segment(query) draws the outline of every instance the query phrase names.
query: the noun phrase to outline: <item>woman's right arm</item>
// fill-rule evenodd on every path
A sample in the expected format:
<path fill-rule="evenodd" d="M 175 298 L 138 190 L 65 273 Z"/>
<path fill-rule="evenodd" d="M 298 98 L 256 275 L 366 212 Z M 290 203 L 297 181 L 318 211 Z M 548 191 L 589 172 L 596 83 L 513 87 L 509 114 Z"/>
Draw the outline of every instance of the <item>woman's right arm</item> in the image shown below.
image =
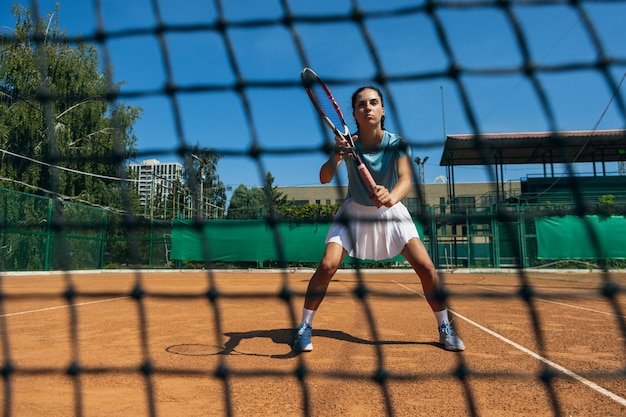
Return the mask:
<path fill-rule="evenodd" d="M 322 166 L 320 170 L 320 181 L 323 185 L 331 182 L 337 170 L 341 164 L 346 154 L 341 148 L 346 146 L 346 141 L 339 137 L 335 137 L 336 145 L 335 152 L 331 154 L 329 158 Z M 353 140 L 355 140 L 357 136 L 353 136 Z"/>
<path fill-rule="evenodd" d="M 340 153 L 334 152 L 326 162 L 322 166 L 320 170 L 320 181 L 323 185 L 331 182 L 337 170 L 343 161 L 343 157 Z"/>

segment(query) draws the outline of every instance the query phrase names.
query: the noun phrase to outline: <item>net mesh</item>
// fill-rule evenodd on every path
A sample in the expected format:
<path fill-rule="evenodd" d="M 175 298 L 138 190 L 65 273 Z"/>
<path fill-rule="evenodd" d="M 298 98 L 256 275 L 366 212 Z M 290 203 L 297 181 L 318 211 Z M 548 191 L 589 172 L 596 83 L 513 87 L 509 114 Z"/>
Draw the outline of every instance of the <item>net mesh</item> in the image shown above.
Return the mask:
<path fill-rule="evenodd" d="M 176 142 L 168 149 L 142 149 L 140 155 L 185 155 L 193 143 L 185 134 L 183 96 L 208 92 L 219 98 L 226 92 L 235 95 L 250 146 L 237 149 L 221 143 L 216 150 L 225 158 L 244 158 L 253 162 L 259 174 L 269 171 L 263 157 L 326 152 L 329 137 L 325 126 L 319 125 L 326 139 L 320 146 L 289 143 L 283 147 L 269 148 L 262 142 L 263 133 L 257 117 L 257 95 L 301 88 L 298 71 L 285 76 L 276 65 L 262 77 L 250 76 L 254 72 L 240 59 L 241 33 L 259 34 L 280 30 L 285 43 L 279 47 L 292 49 L 302 67 L 322 68 L 328 75 L 346 58 L 342 49 L 325 47 L 322 53 L 310 40 L 311 33 L 340 33 L 355 46 L 348 54 L 370 63 L 365 71 L 353 71 L 354 75 L 323 77 L 333 87 L 349 87 L 371 82 L 382 87 L 395 130 L 421 149 L 441 148 L 441 138 L 434 137 L 418 140 L 405 127 L 410 116 L 396 105 L 396 98 L 405 86 L 443 79 L 452 86 L 470 133 L 478 134 L 477 146 L 481 147 L 481 121 L 475 105 L 481 99 L 473 94 L 468 79 L 475 77 L 514 77 L 530 89 L 539 104 L 538 116 L 545 120 L 546 131 L 559 131 L 560 102 L 548 92 L 559 76 L 574 76 L 582 72 L 593 72 L 607 91 L 614 92 L 612 102 L 617 122 L 626 125 L 626 107 L 623 94 L 618 94 L 626 59 L 622 52 L 607 48 L 601 22 L 594 20 L 592 8 L 625 3 L 618 0 L 594 1 L 575 0 L 499 1 L 419 1 L 374 5 L 356 0 L 343 2 L 343 12 L 326 13 L 311 9 L 300 11 L 304 2 L 283 0 L 272 3 L 274 16 L 230 19 L 227 10 L 233 2 L 207 1 L 215 12 L 215 18 L 204 23 L 172 23 L 166 18 L 170 2 L 155 0 L 143 3 L 141 12 L 153 16 L 155 25 L 112 29 L 105 24 L 106 1 L 87 2 L 94 11 L 96 25 L 91 32 L 75 37 L 49 39 L 42 33 L 35 33 L 34 42 L 95 43 L 101 51 L 105 69 L 116 66 L 110 45 L 123 41 L 155 42 L 162 62 L 163 83 L 158 87 L 118 89 L 112 71 L 105 72 L 107 91 L 104 96 L 112 104 L 122 100 L 153 98 L 165 99 L 170 104 Z M 172 300 L 176 298 L 209 300 L 215 338 L 222 341 L 224 333 L 220 302 L 267 297 L 286 302 L 291 325 L 295 327 L 300 306 L 287 274 L 283 274 L 280 290 L 273 295 L 220 293 L 213 271 L 207 271 L 208 291 L 202 294 L 158 294 L 146 288 L 143 273 L 137 271 L 130 291 L 120 290 L 106 295 L 129 296 L 136 308 L 142 357 L 138 368 L 110 366 L 93 369 L 82 368 L 75 348 L 68 367 L 45 366 L 29 369 L 17 368 L 11 359 L 11 336 L 4 314 L 0 314 L 3 357 L 2 365 L 4 415 L 14 415 L 16 402 L 12 392 L 14 379 L 24 375 L 40 376 L 58 373 L 70 376 L 74 381 L 72 411 L 73 415 L 87 415 L 80 376 L 88 373 L 130 373 L 140 375 L 146 403 L 145 415 L 158 416 L 156 374 L 167 371 L 156 369 L 150 359 L 146 300 L 152 298 Z M 423 380 L 452 378 L 461 384 L 467 415 L 479 415 L 479 402 L 470 382 L 471 377 L 498 378 L 512 377 L 495 372 L 483 376 L 458 355 L 453 371 L 432 375 L 410 373 L 402 375 L 390 373 L 385 366 L 385 355 L 372 310 L 371 291 L 359 272 L 353 292 L 362 305 L 377 357 L 376 372 L 369 379 L 380 387 L 385 415 L 394 415 L 394 401 L 388 385 L 395 381 L 419 378 Z M 567 62 L 538 61 L 532 51 L 536 36 L 534 27 L 524 24 L 521 12 L 531 8 L 552 13 L 553 18 L 563 15 L 575 16 L 590 44 L 591 53 Z M 463 17 L 458 22 L 471 30 L 471 20 L 475 12 L 491 13 L 498 16 L 498 29 L 512 33 L 518 58 L 515 65 L 498 61 L 478 62 L 455 42 L 462 41 L 451 35 L 445 16 L 453 13 Z M 210 374 L 220 382 L 223 403 L 219 406 L 224 415 L 234 415 L 231 383 L 235 378 L 280 377 L 297 380 L 301 415 L 312 415 L 311 374 L 305 357 L 299 356 L 295 370 L 277 371 L 270 369 L 241 370 L 230 367 L 225 354 Z M 173 37 L 208 34 L 214 42 L 214 54 L 223 54 L 225 61 L 221 63 L 230 75 L 225 79 L 206 76 L 193 83 L 180 83 L 175 76 L 176 68 L 186 64 L 172 45 Z M 439 47 L 436 66 L 404 67 L 406 54 L 420 54 L 419 49 L 409 41 L 401 39 L 383 46 L 381 40 L 392 40 L 393 25 L 408 25 L 420 28 L 427 25 Z M 524 303 L 533 332 L 533 342 L 540 355 L 547 351 L 543 324 L 537 312 L 535 291 L 525 270 L 514 273 L 521 290 L 514 296 Z M 600 292 L 609 306 L 618 330 L 614 338 L 624 345 L 626 322 L 620 299 L 623 289 L 614 283 L 610 271 L 606 268 L 601 274 Z M 50 221 L 70 234 L 72 230 L 101 224 L 100 213 L 77 214 L 65 213 L 80 208 L 68 206 L 55 211 Z M 538 378 L 549 398 L 550 414 L 562 416 L 563 408 L 555 375 L 564 370 L 544 363 Z M 43 82 L 39 95 L 48 129 L 44 138 L 50 145 L 52 161 L 72 161 L 67 155 L 55 155 L 55 127 L 49 113 L 56 99 Z M 136 238 L 122 249 L 131 264 L 141 264 L 148 243 Z M 270 214 L 266 222 L 280 259 L 285 259 L 280 223 Z M 77 297 L 96 297 L 99 293 L 81 294 L 72 284 L 71 274 L 67 271 L 62 296 L 73 307 Z M 133 231 L 136 226 L 136 214 L 129 199 L 124 198 L 125 212 L 116 224 Z M 83 238 L 66 237 L 54 243 L 55 249 L 69 256 L 75 246 L 85 246 Z M 623 385 L 625 364 L 623 358 L 617 360 L 613 371 L 602 375 Z M 71 338 L 74 343 L 79 338 L 77 308 L 69 307 Z M 22 249 L 23 253 L 41 252 L 37 227 L 31 227 L 29 249 Z M 362 372 L 324 374 L 341 382 L 366 377 Z M 40 1 L 31 1 L 29 5 L 37 22 L 46 18 Z M 4 215 L 17 218 L 31 208 L 5 203 L 11 212 Z M 64 172 L 51 169 L 51 188 L 64 179 Z M 183 377 L 198 375 L 194 370 L 168 371 Z M 20 41 L 7 33 L 2 39 L 3 45 Z M 71 270 L 69 258 L 52 268 Z M 488 166 L 484 172 L 494 182 L 498 174 Z M 37 294 L 34 299 L 53 299 L 60 295 Z M 446 292 L 443 296 L 453 300 L 463 294 Z M 75 225 L 66 221 L 68 215 L 82 220 Z M 75 98 L 88 98 L 91 93 L 78 91 Z M 599 246 L 597 234 L 591 232 L 592 244 Z M 380 39 L 380 26 L 385 27 L 386 39 Z M 85 251 L 95 258 L 98 247 Z M 616 401 L 624 406 L 623 391 Z M 485 153 L 485 165 L 489 165 L 490 157 Z M 26 260 L 12 257 L 17 264 Z"/>

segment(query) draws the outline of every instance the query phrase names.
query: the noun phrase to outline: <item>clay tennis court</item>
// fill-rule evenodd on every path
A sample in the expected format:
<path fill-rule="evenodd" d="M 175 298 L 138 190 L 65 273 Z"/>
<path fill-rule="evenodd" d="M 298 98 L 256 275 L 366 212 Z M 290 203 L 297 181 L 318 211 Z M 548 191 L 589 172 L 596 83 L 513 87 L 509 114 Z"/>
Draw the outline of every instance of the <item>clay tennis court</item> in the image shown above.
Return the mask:
<path fill-rule="evenodd" d="M 425 300 L 417 277 L 409 272 L 362 273 L 362 281 L 370 292 L 362 299 L 353 294 L 359 279 L 353 271 L 338 273 L 314 321 L 313 352 L 297 355 L 290 348 L 295 320 L 299 320 L 304 293 L 311 271 L 264 272 L 252 271 L 230 272 L 185 271 L 135 272 L 105 271 L 98 273 L 2 275 L 2 406 L 4 415 L 17 416 L 303 416 L 462 416 L 589 415 L 620 416 L 626 414 L 626 354 L 623 333 L 626 274 L 608 274 L 620 289 L 612 303 L 599 293 L 606 275 L 584 271 L 565 273 L 529 273 L 525 276 L 535 293 L 529 305 L 516 295 L 522 282 L 516 273 L 442 273 L 446 288 L 452 293 L 449 304 L 455 315 L 455 327 L 467 346 L 464 353 L 446 352 L 439 346 L 435 320 Z M 552 371 L 549 385 L 540 380 L 544 368 Z M 209 287 L 220 293 L 212 303 L 206 296 Z M 533 310 L 542 332 L 538 340 L 533 323 Z M 283 287 L 291 290 L 293 297 L 277 297 Z"/>

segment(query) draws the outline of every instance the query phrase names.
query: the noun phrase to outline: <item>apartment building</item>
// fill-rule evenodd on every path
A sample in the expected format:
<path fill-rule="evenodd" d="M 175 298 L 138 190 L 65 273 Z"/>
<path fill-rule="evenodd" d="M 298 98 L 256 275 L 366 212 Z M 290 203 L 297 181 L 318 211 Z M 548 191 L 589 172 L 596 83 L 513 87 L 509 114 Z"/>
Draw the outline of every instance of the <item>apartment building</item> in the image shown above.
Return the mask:
<path fill-rule="evenodd" d="M 129 168 L 138 181 L 136 184 L 140 199 L 140 206 L 146 208 L 154 205 L 158 200 L 164 200 L 172 194 L 174 184 L 181 183 L 182 179 L 183 168 L 180 163 L 172 162 L 163 163 L 156 159 L 147 159 L 138 164 L 130 164 Z"/>

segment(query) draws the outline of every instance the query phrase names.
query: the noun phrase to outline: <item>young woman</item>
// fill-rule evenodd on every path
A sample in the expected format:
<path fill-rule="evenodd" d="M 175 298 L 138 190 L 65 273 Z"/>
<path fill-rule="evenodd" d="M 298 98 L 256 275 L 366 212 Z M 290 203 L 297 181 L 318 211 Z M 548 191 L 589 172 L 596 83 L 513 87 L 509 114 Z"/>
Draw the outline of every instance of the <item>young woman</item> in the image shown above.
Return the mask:
<path fill-rule="evenodd" d="M 409 147 L 399 136 L 384 130 L 385 111 L 382 93 L 375 87 L 367 86 L 358 89 L 352 96 L 353 115 L 359 132 L 353 137 L 356 147 L 363 157 L 378 185 L 371 194 L 360 176 L 355 164 L 350 161 L 346 163 L 348 174 L 348 196 L 338 211 L 327 235 L 325 253 L 309 283 L 302 314 L 302 320 L 297 330 L 293 347 L 298 352 L 312 351 L 312 320 L 325 295 L 330 282 L 346 255 L 361 259 L 381 260 L 395 257 L 399 252 L 407 260 L 419 277 L 427 300 L 437 319 L 441 345 L 447 350 L 462 351 L 466 347 L 456 334 L 449 320 L 447 308 L 435 295 L 439 285 L 437 272 L 424 246 L 408 211 L 401 201 L 412 188 L 412 171 Z M 336 138 L 337 150 L 320 168 L 320 183 L 329 183 L 342 163 L 345 155 L 340 149 L 344 145 L 340 138 Z"/>

